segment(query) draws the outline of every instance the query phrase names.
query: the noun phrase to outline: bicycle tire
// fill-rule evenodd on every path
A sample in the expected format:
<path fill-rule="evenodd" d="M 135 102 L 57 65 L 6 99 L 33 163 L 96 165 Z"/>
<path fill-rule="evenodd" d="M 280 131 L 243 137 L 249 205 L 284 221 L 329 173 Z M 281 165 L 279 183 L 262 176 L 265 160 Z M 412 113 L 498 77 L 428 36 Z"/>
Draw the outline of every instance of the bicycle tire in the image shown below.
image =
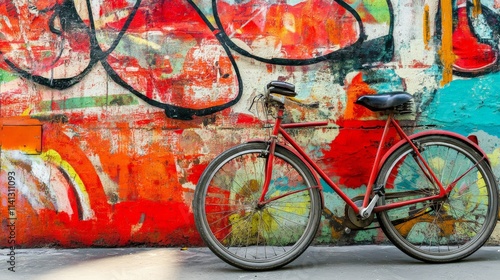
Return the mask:
<path fill-rule="evenodd" d="M 274 269 L 288 264 L 303 253 L 315 237 L 320 222 L 322 206 L 320 193 L 315 178 L 308 167 L 295 155 L 283 147 L 277 146 L 275 152 L 275 159 L 273 163 L 273 175 L 266 198 L 276 197 L 290 191 L 302 189 L 303 191 L 279 198 L 259 209 L 256 204 L 260 196 L 267 156 L 267 143 L 255 142 L 238 145 L 222 153 L 209 164 L 201 176 L 195 191 L 193 206 L 196 226 L 202 238 L 213 253 L 226 262 L 241 269 L 258 271 Z"/>
<path fill-rule="evenodd" d="M 377 213 L 381 228 L 389 240 L 402 251 L 413 258 L 430 263 L 440 263 L 456 261 L 464 258 L 475 252 L 487 241 L 495 227 L 498 213 L 498 191 L 495 179 L 489 164 L 478 151 L 468 143 L 457 138 L 445 135 L 427 135 L 414 140 L 421 151 L 423 157 L 445 187 L 456 179 L 460 179 L 449 195 L 440 201 L 428 201 Z M 377 178 L 377 186 L 383 185 L 385 189 L 385 195 L 379 200 L 378 205 L 396 202 L 440 193 L 438 189 L 419 168 L 410 145 L 406 143 L 392 153 L 382 167 Z M 465 173 L 464 177 L 459 178 L 461 173 Z"/>

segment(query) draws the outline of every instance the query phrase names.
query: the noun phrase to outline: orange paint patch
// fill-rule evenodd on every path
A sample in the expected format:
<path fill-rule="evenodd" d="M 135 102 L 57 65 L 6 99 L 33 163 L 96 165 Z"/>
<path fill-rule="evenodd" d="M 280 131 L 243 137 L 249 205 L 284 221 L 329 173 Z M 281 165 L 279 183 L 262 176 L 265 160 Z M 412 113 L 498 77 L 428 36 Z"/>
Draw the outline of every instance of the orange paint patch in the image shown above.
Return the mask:
<path fill-rule="evenodd" d="M 473 0 L 473 15 L 474 17 L 478 17 L 482 12 L 482 8 L 481 5 L 480 0 Z"/>
<path fill-rule="evenodd" d="M 14 117 L 10 118 L 4 118 L 0 119 L 0 145 L 2 150 L 20 150 L 27 154 L 40 154 L 42 150 L 42 125 L 38 120 L 22 117 Z"/>
<path fill-rule="evenodd" d="M 445 85 L 452 81 L 453 77 L 453 73 L 452 68 L 455 58 L 453 51 L 453 43 L 452 39 L 453 29 L 453 21 L 452 0 L 442 0 L 441 3 L 441 7 L 442 15 L 441 19 L 442 31 L 442 37 L 441 48 L 439 52 L 443 66 L 443 76 L 441 81 L 441 85 Z"/>
<path fill-rule="evenodd" d="M 345 111 L 344 115 L 344 119 L 358 119 L 375 115 L 376 114 L 367 109 L 354 103 L 360 96 L 365 95 L 372 94 L 376 94 L 377 92 L 376 90 L 370 87 L 367 83 L 363 81 L 362 73 L 359 73 L 353 78 L 351 82 L 347 87 L 347 99 Z"/>

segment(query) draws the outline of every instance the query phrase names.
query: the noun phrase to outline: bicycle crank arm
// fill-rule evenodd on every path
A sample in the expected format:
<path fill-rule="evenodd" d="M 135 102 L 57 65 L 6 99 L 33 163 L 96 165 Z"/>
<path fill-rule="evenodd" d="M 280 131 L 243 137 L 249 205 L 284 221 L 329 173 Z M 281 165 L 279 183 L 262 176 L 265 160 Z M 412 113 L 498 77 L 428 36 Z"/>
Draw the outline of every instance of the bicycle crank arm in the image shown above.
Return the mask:
<path fill-rule="evenodd" d="M 366 219 L 369 218 L 380 196 L 377 194 L 375 194 L 368 206 L 365 208 L 360 207 L 360 212 L 359 212 L 362 219 Z"/>

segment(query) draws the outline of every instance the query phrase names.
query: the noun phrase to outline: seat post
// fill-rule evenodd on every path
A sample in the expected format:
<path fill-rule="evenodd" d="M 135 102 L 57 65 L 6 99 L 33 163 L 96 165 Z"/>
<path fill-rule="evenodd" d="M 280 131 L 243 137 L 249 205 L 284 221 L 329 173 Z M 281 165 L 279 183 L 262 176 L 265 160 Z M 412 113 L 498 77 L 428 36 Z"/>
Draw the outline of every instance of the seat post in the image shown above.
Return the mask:
<path fill-rule="evenodd" d="M 369 204 L 370 196 L 373 190 L 373 186 L 375 182 L 380 167 L 380 163 L 382 155 L 382 148 L 386 140 L 390 126 L 393 121 L 394 112 L 391 112 L 388 116 L 377 150 L 376 154 L 370 175 L 365 195 L 363 202 L 363 208 L 366 208 Z"/>

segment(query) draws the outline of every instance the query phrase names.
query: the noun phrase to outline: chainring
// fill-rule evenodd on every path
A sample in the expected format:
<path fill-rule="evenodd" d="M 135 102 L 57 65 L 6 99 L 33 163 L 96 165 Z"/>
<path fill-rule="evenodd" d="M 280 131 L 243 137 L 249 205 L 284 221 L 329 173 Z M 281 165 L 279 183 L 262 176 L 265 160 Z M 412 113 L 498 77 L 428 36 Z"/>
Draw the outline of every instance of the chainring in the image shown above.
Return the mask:
<path fill-rule="evenodd" d="M 373 211 L 371 214 L 368 218 L 364 219 L 362 219 L 359 215 L 355 213 L 353 208 L 346 204 L 345 209 L 345 225 L 349 228 L 355 230 L 363 229 L 367 227 L 373 222 L 374 218 L 375 217 Z M 364 197 L 365 196 L 357 196 L 352 199 L 353 202 L 359 207 L 361 207 L 363 203 Z"/>

